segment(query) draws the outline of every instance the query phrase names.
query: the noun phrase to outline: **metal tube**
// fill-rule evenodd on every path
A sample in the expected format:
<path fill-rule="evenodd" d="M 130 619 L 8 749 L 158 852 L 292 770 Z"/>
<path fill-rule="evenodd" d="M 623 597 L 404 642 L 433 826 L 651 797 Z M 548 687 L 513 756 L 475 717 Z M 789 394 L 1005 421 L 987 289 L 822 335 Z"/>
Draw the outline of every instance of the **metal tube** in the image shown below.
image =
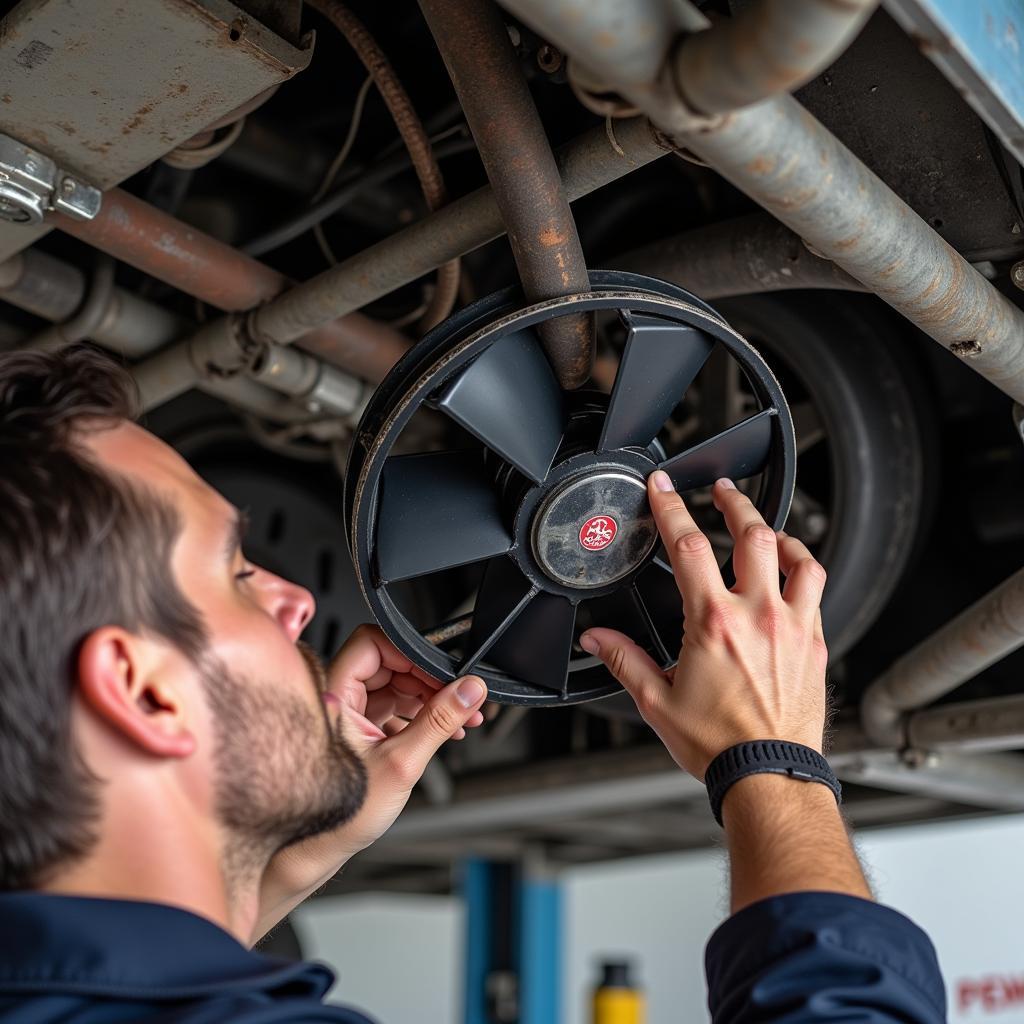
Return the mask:
<path fill-rule="evenodd" d="M 54 351 L 91 337 L 105 318 L 113 295 L 116 264 L 112 258 L 104 254 L 99 254 L 86 297 L 82 305 L 70 318 L 57 322 L 40 332 L 28 342 L 28 347 L 38 350 Z"/>
<path fill-rule="evenodd" d="M 486 187 L 457 200 L 437 212 L 379 242 L 280 296 L 254 312 L 252 320 L 257 336 L 282 343 L 290 342 L 324 323 L 360 307 L 420 277 L 456 255 L 465 254 L 503 234 L 502 218 L 492 188 Z M 557 155 L 566 194 L 571 202 L 665 155 L 670 148 L 644 117 L 616 123 L 611 137 L 603 125 L 586 132 L 563 147 Z"/>
<path fill-rule="evenodd" d="M 225 312 L 248 310 L 276 296 L 289 287 L 290 281 L 277 271 L 166 214 L 119 188 L 105 192 L 99 215 L 89 222 L 76 222 L 57 214 L 50 217 L 55 226 L 104 252 Z M 406 338 L 393 329 L 357 314 L 336 323 L 326 321 L 309 337 L 302 340 L 303 347 L 342 368 L 370 380 L 380 380 L 409 346 Z"/>
<path fill-rule="evenodd" d="M 906 745 L 904 714 L 937 700 L 1024 644 L 1024 570 L 1020 570 L 899 659 L 866 689 L 861 706 L 861 722 L 870 739 L 885 746 L 900 747 Z"/>
<path fill-rule="evenodd" d="M 793 92 L 825 69 L 848 47 L 877 5 L 878 0 L 762 0 L 739 9 L 731 18 L 721 20 L 711 29 L 686 36 L 675 50 L 671 63 L 672 74 L 684 102 L 697 114 L 714 114 L 739 109 L 784 92 Z"/>
<path fill-rule="evenodd" d="M 1015 399 L 1024 401 L 1024 313 L 1003 296 L 804 108 L 789 96 L 781 96 L 720 117 L 696 119 L 675 90 L 647 91 L 611 79 L 683 147 L 698 155 L 812 246 L 873 291 L 930 336 Z M 562 17 L 559 35 L 549 37 L 554 44 L 586 62 L 593 52 L 593 24 L 587 34 Z M 539 27 L 541 8 L 548 9 L 547 0 L 509 0 L 508 6 L 532 26 Z M 562 10 L 577 7 L 561 0 L 549 6 Z M 666 94 L 674 96 L 675 104 L 664 102 Z"/>
<path fill-rule="evenodd" d="M 497 201 L 526 297 L 531 302 L 589 290 L 589 281 L 584 256 L 566 194 L 544 129 L 501 15 L 491 0 L 420 0 L 420 6 L 446 65 Z M 553 319 L 537 326 L 541 341 L 563 388 L 578 388 L 589 379 L 594 357 L 594 319 L 590 313 Z"/>
<path fill-rule="evenodd" d="M 78 268 L 32 248 L 0 263 L 0 298 L 19 308 L 51 321 L 63 319 L 80 304 L 86 292 L 86 275 Z M 187 320 L 128 291 L 114 287 L 100 322 L 90 333 L 91 340 L 133 360 L 148 355 L 186 333 L 193 325 Z M 282 395 L 254 381 L 237 377 L 230 380 L 206 380 L 199 385 L 200 389 L 236 407 L 276 421 L 292 422 L 308 414 Z"/>
<path fill-rule="evenodd" d="M 988 752 L 1024 749 L 1024 697 L 1017 695 L 950 704 L 917 712 L 910 716 L 906 724 L 907 742 L 914 750 L 929 751 Z"/>
<path fill-rule="evenodd" d="M 800 238 L 771 216 L 758 213 L 691 230 L 631 251 L 610 261 L 618 269 L 646 274 L 679 284 L 705 300 L 736 295 L 798 289 L 833 289 L 864 292 L 865 287 L 830 261 L 813 255 Z"/>

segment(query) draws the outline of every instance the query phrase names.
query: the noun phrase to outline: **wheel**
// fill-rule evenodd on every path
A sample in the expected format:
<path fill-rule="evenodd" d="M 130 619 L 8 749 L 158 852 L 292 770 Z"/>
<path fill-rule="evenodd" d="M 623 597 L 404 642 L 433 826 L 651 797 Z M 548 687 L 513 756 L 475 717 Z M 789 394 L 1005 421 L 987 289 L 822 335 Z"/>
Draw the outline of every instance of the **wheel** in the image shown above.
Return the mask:
<path fill-rule="evenodd" d="M 679 596 L 647 505 L 645 479 L 657 466 L 665 469 L 682 492 L 708 486 L 718 477 L 757 478 L 757 505 L 770 523 L 781 528 L 792 500 L 796 450 L 792 421 L 780 386 L 756 351 L 701 302 L 675 286 L 630 274 L 593 272 L 590 292 L 524 307 L 511 290 L 482 300 L 437 327 L 400 361 L 373 395 L 360 422 L 346 472 L 346 529 L 360 586 L 373 613 L 392 641 L 423 669 L 448 682 L 471 670 L 485 678 L 494 701 L 534 705 L 568 704 L 605 696 L 620 689 L 601 664 L 578 647 L 578 634 L 593 624 L 615 625 L 630 634 L 668 668 L 677 656 L 682 627 Z M 610 397 L 594 392 L 565 393 L 559 388 L 532 328 L 543 319 L 583 311 L 619 318 L 627 334 L 625 353 Z M 739 364 L 758 402 L 754 413 L 679 452 L 666 451 L 657 436 L 702 366 L 717 349 Z M 466 596 L 450 623 L 417 622 L 402 592 L 409 580 L 453 590 L 453 578 L 460 579 Z M 416 417 L 442 417 L 458 440 L 441 451 L 402 451 L 403 435 Z"/>
<path fill-rule="evenodd" d="M 863 299 L 831 294 L 826 298 L 804 294 L 795 299 L 778 296 L 743 296 L 720 301 L 720 306 L 733 325 L 757 347 L 785 387 L 796 426 L 798 462 L 795 495 L 786 530 L 805 541 L 829 573 L 822 605 L 823 624 L 833 662 L 841 658 L 870 628 L 898 584 L 920 533 L 924 514 L 925 451 L 916 400 L 906 370 L 893 354 L 901 340 Z"/>

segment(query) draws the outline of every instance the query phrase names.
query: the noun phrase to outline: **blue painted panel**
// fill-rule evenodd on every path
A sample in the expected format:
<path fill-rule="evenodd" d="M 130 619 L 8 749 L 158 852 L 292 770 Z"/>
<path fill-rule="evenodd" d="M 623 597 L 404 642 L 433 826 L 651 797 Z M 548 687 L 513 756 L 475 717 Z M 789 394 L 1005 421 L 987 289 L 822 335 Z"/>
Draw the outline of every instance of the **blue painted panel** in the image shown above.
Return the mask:
<path fill-rule="evenodd" d="M 488 862 L 471 858 L 462 863 L 462 890 L 465 908 L 464 991 L 463 1018 L 464 1024 L 489 1024 L 487 1010 L 486 982 L 491 969 L 489 961 L 491 923 L 490 870 Z"/>
<path fill-rule="evenodd" d="M 886 7 L 902 26 L 918 40 L 924 53 L 941 69 L 967 101 L 1019 159 L 1024 159 L 1024 0 L 886 0 Z"/>
<path fill-rule="evenodd" d="M 520 901 L 521 915 L 520 938 L 520 1024 L 559 1024 L 561 996 L 562 900 L 560 885 L 552 881 L 525 878 L 522 883 Z"/>

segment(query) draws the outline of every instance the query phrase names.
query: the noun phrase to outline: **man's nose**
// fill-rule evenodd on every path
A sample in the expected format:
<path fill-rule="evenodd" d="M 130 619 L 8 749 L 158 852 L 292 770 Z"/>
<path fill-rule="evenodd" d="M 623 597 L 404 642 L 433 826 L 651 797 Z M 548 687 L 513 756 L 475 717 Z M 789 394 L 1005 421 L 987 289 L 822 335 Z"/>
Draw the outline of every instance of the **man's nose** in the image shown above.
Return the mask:
<path fill-rule="evenodd" d="M 298 639 L 304 629 L 315 614 L 316 606 L 314 596 L 305 588 L 278 577 L 274 577 L 273 614 L 293 642 Z"/>

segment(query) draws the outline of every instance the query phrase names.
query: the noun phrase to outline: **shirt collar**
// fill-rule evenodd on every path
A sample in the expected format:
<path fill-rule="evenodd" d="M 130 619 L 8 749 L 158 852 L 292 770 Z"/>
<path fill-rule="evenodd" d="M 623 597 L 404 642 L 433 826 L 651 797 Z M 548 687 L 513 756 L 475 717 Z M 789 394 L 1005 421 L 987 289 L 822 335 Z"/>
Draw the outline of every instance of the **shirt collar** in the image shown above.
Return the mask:
<path fill-rule="evenodd" d="M 286 988 L 289 995 L 321 999 L 334 981 L 333 973 L 323 965 L 277 960 L 250 951 L 225 930 L 198 915 L 168 905 L 135 901 L 102 899 L 29 892 L 0 894 L 0 992 L 61 992 L 158 999 L 190 998 L 235 989 L 272 991 Z"/>

